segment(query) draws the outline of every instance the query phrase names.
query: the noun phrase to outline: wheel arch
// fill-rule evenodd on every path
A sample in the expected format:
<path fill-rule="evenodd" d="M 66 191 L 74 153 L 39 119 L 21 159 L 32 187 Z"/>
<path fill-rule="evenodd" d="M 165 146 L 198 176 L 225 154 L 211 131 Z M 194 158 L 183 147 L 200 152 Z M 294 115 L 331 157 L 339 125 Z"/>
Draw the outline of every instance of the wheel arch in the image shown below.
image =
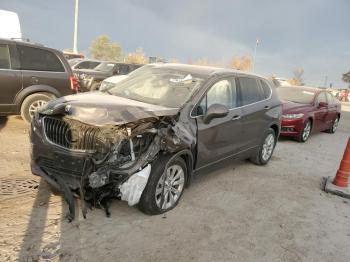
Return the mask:
<path fill-rule="evenodd" d="M 278 138 L 280 133 L 280 128 L 278 124 L 274 123 L 275 124 L 270 125 L 270 129 L 271 128 L 274 130 L 276 138 Z"/>
<path fill-rule="evenodd" d="M 17 110 L 20 110 L 22 104 L 25 98 L 35 93 L 49 93 L 56 96 L 56 97 L 60 97 L 61 95 L 59 91 L 52 87 L 47 85 L 32 85 L 21 90 L 17 95 L 15 99 L 15 103 L 17 106 Z"/>
<path fill-rule="evenodd" d="M 185 149 L 176 153 L 171 157 L 173 158 L 180 157 L 185 161 L 187 169 L 187 175 L 186 182 L 185 186 L 188 187 L 191 183 L 193 170 L 194 162 L 193 155 L 191 151 L 187 149 Z"/>

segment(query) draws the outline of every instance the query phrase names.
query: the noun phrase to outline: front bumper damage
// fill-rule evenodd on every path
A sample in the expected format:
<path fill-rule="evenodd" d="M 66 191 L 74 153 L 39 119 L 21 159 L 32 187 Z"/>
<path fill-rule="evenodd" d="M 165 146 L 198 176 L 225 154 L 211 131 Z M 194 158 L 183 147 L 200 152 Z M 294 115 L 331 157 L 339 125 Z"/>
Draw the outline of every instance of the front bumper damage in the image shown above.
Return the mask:
<path fill-rule="evenodd" d="M 117 126 L 94 127 L 72 119 L 64 115 L 37 115 L 32 123 L 30 137 L 32 146 L 31 157 L 31 165 L 32 173 L 40 176 L 61 192 L 69 207 L 68 221 L 72 221 L 75 217 L 75 210 L 74 197 L 80 198 L 83 217 L 86 218 L 87 210 L 94 207 L 104 209 L 108 217 L 110 215 L 109 206 L 111 200 L 116 199 L 127 201 L 130 206 L 137 205 L 151 173 L 152 165 L 161 154 L 173 154 L 182 151 L 192 152 L 195 144 L 195 136 L 191 131 L 184 128 L 184 124 L 174 117 L 157 117 Z"/>

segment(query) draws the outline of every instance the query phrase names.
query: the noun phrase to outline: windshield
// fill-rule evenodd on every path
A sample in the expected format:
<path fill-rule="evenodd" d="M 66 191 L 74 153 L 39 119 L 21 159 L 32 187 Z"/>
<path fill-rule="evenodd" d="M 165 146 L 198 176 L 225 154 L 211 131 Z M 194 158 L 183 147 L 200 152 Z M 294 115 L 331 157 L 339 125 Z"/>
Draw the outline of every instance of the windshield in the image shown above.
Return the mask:
<path fill-rule="evenodd" d="M 184 104 L 194 93 L 199 87 L 204 80 L 194 76 L 186 72 L 182 72 L 165 68 L 158 68 L 146 66 L 138 69 L 129 74 L 128 77 L 115 84 L 113 86 L 105 91 L 110 94 L 135 100 L 147 103 L 169 107 L 177 108 Z"/>
<path fill-rule="evenodd" d="M 93 69 L 95 70 L 105 72 L 109 72 L 114 68 L 115 64 L 116 63 L 110 63 L 104 62 L 100 64 Z"/>
<path fill-rule="evenodd" d="M 276 88 L 280 98 L 287 101 L 304 104 L 310 104 L 314 101 L 315 92 L 302 89 L 303 88 L 293 87 L 289 87 L 291 88 L 285 87 Z"/>

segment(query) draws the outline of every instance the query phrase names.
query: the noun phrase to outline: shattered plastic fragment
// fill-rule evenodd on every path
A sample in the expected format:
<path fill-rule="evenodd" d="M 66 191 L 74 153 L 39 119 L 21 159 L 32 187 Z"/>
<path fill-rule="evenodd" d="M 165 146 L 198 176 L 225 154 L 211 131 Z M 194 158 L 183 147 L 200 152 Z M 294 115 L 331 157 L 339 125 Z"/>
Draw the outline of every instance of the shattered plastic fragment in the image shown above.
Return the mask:
<path fill-rule="evenodd" d="M 127 201 L 129 206 L 132 206 L 138 203 L 142 194 L 143 191 L 146 186 L 151 170 L 151 166 L 149 163 L 145 168 L 131 176 L 127 181 L 120 186 L 121 198 L 122 200 Z"/>

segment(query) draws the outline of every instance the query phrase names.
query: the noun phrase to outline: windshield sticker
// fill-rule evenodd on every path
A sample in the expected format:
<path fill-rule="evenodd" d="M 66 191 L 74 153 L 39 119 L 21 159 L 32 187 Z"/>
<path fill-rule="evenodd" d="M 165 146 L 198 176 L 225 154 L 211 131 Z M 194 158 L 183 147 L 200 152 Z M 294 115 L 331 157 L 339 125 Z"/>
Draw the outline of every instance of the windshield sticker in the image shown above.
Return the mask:
<path fill-rule="evenodd" d="M 189 73 L 186 77 L 182 78 L 171 78 L 168 80 L 172 83 L 191 83 L 193 80 L 192 76 Z"/>

